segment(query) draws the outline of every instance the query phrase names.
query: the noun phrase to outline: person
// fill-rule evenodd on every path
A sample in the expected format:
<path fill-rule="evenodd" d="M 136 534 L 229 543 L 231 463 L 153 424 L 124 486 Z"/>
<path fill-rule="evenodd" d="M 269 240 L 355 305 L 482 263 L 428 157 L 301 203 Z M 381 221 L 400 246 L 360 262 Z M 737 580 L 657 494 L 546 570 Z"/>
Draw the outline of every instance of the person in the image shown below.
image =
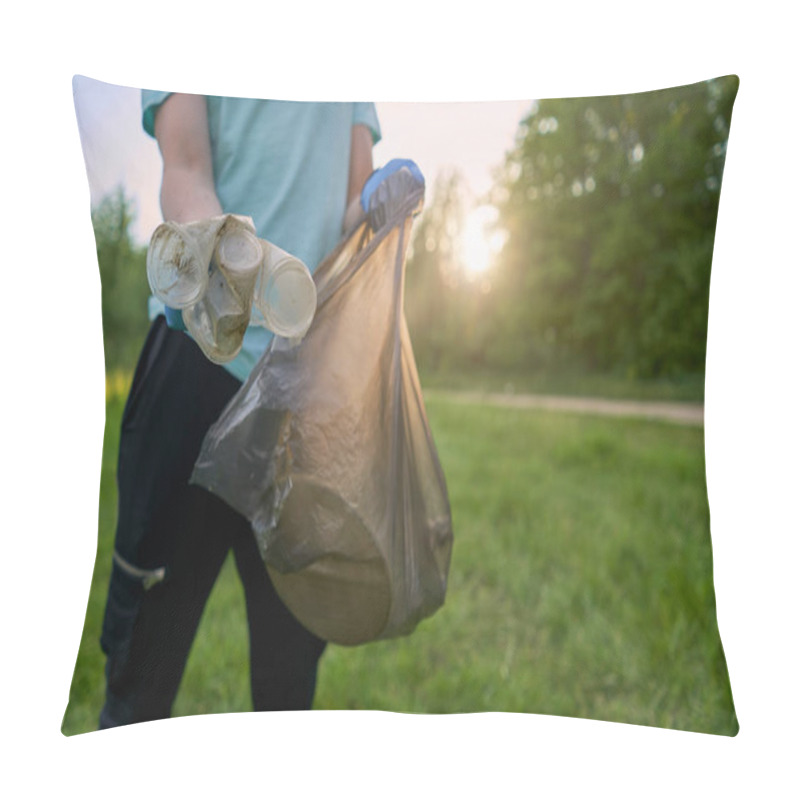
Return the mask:
<path fill-rule="evenodd" d="M 299 624 L 275 594 L 248 522 L 214 495 L 188 482 L 205 433 L 248 375 L 273 336 L 262 327 L 248 327 L 241 351 L 233 361 L 221 366 L 208 361 L 188 334 L 167 326 L 163 307 L 151 296 L 149 311 L 152 323 L 137 365 L 122 419 L 117 478 L 119 494 L 117 530 L 101 642 L 106 658 L 106 696 L 98 724 L 101 729 L 169 716 L 206 601 L 228 554 L 232 551 L 245 594 L 250 644 L 250 683 L 254 710 L 298 710 L 312 707 L 318 664 L 326 644 Z M 298 103 L 143 91 L 142 96 L 143 127 L 157 140 L 164 161 L 160 203 L 165 220 L 185 222 L 231 213 L 252 217 L 258 235 L 296 256 L 313 270 L 357 214 L 360 190 L 372 171 L 372 147 L 380 138 L 380 128 L 373 103 Z"/>

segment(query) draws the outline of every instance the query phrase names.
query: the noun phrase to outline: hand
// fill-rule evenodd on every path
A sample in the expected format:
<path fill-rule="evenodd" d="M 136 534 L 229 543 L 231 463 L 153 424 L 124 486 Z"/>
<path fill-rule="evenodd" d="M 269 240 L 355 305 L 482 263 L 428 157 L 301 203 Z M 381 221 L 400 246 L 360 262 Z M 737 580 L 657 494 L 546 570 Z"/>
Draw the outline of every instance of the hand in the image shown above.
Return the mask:
<path fill-rule="evenodd" d="M 404 216 L 414 215 L 421 210 L 425 184 L 424 177 L 415 162 L 407 159 L 394 159 L 383 167 L 375 171 L 366 181 L 361 194 L 361 204 L 368 217 L 372 230 L 377 231 L 400 213 Z"/>
<path fill-rule="evenodd" d="M 378 186 L 388 177 L 403 168 L 407 168 L 418 182 L 424 186 L 425 182 L 424 178 L 417 164 L 413 161 L 409 159 L 393 159 L 386 164 L 373 172 L 364 184 L 361 194 L 361 204 L 362 208 L 365 212 L 369 212 L 370 204 L 370 200 Z"/>

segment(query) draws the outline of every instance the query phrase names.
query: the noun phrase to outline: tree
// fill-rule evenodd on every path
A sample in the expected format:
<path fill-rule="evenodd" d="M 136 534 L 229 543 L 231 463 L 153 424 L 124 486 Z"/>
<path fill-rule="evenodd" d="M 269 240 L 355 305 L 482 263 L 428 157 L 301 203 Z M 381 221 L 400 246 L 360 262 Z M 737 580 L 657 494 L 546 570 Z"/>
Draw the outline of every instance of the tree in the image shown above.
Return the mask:
<path fill-rule="evenodd" d="M 497 322 L 504 325 L 508 348 L 527 368 L 576 362 L 592 369 L 648 376 L 702 371 L 704 365 L 711 256 L 729 122 L 738 80 L 731 77 L 676 89 L 624 96 L 540 101 L 521 123 L 515 148 L 508 157 L 497 193 L 501 223 L 508 233 L 495 291 Z"/>
<path fill-rule="evenodd" d="M 438 177 L 424 211 L 414 226 L 406 273 L 405 296 L 405 313 L 417 360 L 421 369 L 438 369 L 459 359 L 458 340 L 461 316 L 453 294 L 459 281 L 458 243 L 463 221 L 462 178 L 455 170 Z"/>
<path fill-rule="evenodd" d="M 150 292 L 146 276 L 146 248 L 136 247 L 129 230 L 134 220 L 133 204 L 121 187 L 104 197 L 92 211 L 92 216 L 102 288 L 102 311 L 106 369 L 132 369 L 148 327 L 147 302 Z"/>

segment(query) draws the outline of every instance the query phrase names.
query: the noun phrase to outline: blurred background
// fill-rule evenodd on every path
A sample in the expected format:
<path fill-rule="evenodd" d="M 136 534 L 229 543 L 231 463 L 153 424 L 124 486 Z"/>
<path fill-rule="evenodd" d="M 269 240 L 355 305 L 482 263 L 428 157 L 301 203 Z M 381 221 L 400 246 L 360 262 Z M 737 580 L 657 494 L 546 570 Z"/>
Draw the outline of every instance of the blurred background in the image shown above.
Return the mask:
<path fill-rule="evenodd" d="M 706 336 L 712 251 L 731 112 L 738 81 L 732 78 L 636 95 L 497 103 L 377 104 L 384 137 L 374 154 L 377 166 L 393 157 L 414 158 L 427 178 L 426 207 L 413 229 L 407 269 L 405 308 L 432 427 L 449 485 L 456 539 L 446 606 L 409 638 L 353 649 L 329 647 L 321 668 L 317 707 L 433 712 L 493 710 L 528 711 L 732 734 L 738 730 L 715 614 L 702 424 Z M 138 91 L 77 78 L 76 105 L 89 178 L 102 293 L 107 399 L 97 563 L 64 732 L 93 730 L 102 700 L 103 657 L 98 644 L 116 515 L 114 472 L 120 415 L 136 358 L 147 329 L 145 255 L 149 234 L 159 221 L 160 160 L 156 144 L 140 130 Z M 241 594 L 230 563 L 210 600 L 175 710 L 177 715 L 248 709 L 246 628 Z M 696 412 L 687 425 L 655 412 L 666 401 Z M 600 401 L 640 401 L 636 411 L 619 403 L 603 414 Z M 576 415 L 567 400 L 578 397 L 595 401 Z M 538 402 L 543 396 L 555 402 L 544 411 Z"/>
<path fill-rule="evenodd" d="M 377 104 L 385 138 L 375 149 L 376 166 L 398 155 L 416 159 L 428 181 L 425 213 L 416 226 L 408 264 L 406 311 L 419 368 L 429 383 L 459 386 L 466 382 L 503 388 L 535 388 L 702 400 L 711 259 L 732 102 L 739 81 L 727 78 L 679 88 L 625 96 L 499 103 Z M 145 300 L 149 290 L 141 267 L 149 235 L 161 219 L 158 204 L 160 161 L 157 146 L 140 128 L 138 91 L 77 78 L 76 97 L 92 196 L 92 215 L 103 282 L 103 312 L 107 369 L 131 370 L 146 326 Z"/>
<path fill-rule="evenodd" d="M 521 118 L 513 147 L 495 172 L 493 185 L 479 206 L 464 204 L 459 171 L 437 177 L 428 211 L 417 229 L 410 264 L 406 310 L 420 365 L 427 373 L 485 373 L 516 377 L 524 387 L 539 379 L 544 386 L 559 376 L 612 377 L 635 382 L 659 381 L 680 398 L 702 400 L 711 257 L 732 103 L 738 81 L 730 78 L 673 90 L 620 97 L 539 101 Z M 627 393 L 640 394 L 643 387 L 630 386 Z"/>

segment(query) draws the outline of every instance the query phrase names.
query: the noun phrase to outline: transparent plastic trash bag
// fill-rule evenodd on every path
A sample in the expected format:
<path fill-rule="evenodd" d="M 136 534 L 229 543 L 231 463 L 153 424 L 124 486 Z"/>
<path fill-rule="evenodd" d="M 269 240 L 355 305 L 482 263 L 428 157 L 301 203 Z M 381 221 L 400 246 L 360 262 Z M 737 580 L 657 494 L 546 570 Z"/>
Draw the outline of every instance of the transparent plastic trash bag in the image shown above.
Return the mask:
<path fill-rule="evenodd" d="M 206 436 L 191 481 L 210 490 L 250 520 L 263 557 L 278 594 L 301 623 L 324 640 L 349 645 L 411 633 L 419 621 L 435 612 L 444 602 L 453 536 L 447 488 L 427 419 L 402 305 L 405 257 L 413 216 L 421 207 L 424 188 L 405 169 L 382 184 L 370 210 L 371 221 L 364 217 L 315 272 L 318 304 L 313 324 L 300 345 L 277 337 Z"/>

